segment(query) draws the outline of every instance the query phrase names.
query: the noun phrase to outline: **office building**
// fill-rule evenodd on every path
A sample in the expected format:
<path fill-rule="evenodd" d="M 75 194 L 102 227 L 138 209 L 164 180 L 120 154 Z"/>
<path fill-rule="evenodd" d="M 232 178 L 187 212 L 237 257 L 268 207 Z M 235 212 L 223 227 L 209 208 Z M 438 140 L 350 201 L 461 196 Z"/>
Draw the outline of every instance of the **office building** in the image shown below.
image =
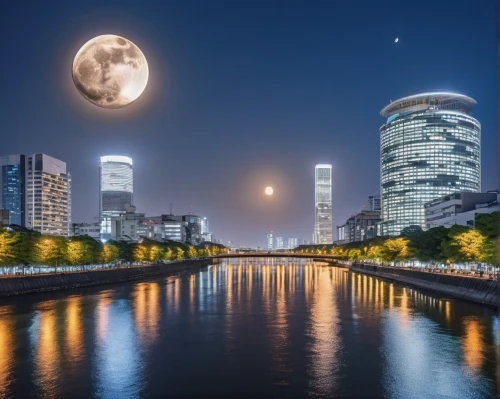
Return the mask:
<path fill-rule="evenodd" d="M 101 224 L 101 235 L 103 239 L 109 239 L 111 236 L 111 230 L 110 217 L 118 215 L 127 211 L 127 208 L 133 205 L 133 176 L 132 159 L 125 156 L 102 156 L 100 159 L 100 195 L 99 204 Z"/>
<path fill-rule="evenodd" d="M 201 235 L 201 217 L 191 214 L 182 216 L 182 221 L 185 222 L 186 230 L 186 243 L 193 245 L 197 245 L 201 244 L 202 240 Z"/>
<path fill-rule="evenodd" d="M 270 251 L 274 249 L 273 240 L 273 236 L 272 232 L 268 234 L 267 235 L 267 247 Z"/>
<path fill-rule="evenodd" d="M 332 166 L 327 164 L 318 164 L 315 168 L 315 224 L 313 238 L 314 244 L 330 244 L 333 242 L 332 209 Z"/>
<path fill-rule="evenodd" d="M 6 226 L 10 224 L 10 214 L 9 210 L 5 209 L 0 209 L 0 226 Z"/>
<path fill-rule="evenodd" d="M 477 101 L 464 95 L 448 92 L 429 92 L 406 97 L 390 103 L 380 112 L 387 120 L 380 129 L 381 139 L 381 177 L 382 211 L 381 235 L 398 235 L 403 228 L 412 225 L 426 226 L 424 204 L 435 199 L 458 191 L 479 192 L 481 187 L 480 123 L 470 115 Z"/>
<path fill-rule="evenodd" d="M 297 247 L 298 245 L 298 239 L 296 238 L 288 238 L 288 249 L 293 249 Z"/>
<path fill-rule="evenodd" d="M 496 192 L 480 193 L 460 192 L 444 196 L 425 204 L 425 210 L 426 228 L 428 229 L 442 226 L 448 228 L 457 225 L 467 226 L 473 228 L 475 227 L 475 218 L 476 214 L 485 213 L 491 213 L 500 211 L 500 194 Z"/>
<path fill-rule="evenodd" d="M 70 201 L 71 194 L 70 189 L 70 176 L 66 169 L 66 163 L 44 154 L 34 154 L 25 156 L 26 163 L 25 166 L 26 175 L 25 180 L 26 185 L 25 192 L 25 227 L 39 232 L 45 235 L 68 236 L 71 228 Z"/>
<path fill-rule="evenodd" d="M 348 218 L 345 224 L 337 227 L 337 236 L 339 244 L 354 242 L 358 242 L 373 238 L 377 235 L 377 225 L 381 220 L 381 214 L 379 211 L 363 210 L 362 211 Z"/>
<path fill-rule="evenodd" d="M 381 212 L 381 199 L 380 195 L 373 195 L 368 197 L 369 210 Z"/>
<path fill-rule="evenodd" d="M 25 155 L 17 154 L 0 157 L 0 165 L 1 169 L 0 178 L 0 186 L 1 190 L 0 201 L 0 208 L 7 210 L 10 216 L 10 224 L 14 224 L 25 227 L 25 187 L 26 189 L 25 179 L 26 175 L 25 170 Z"/>
<path fill-rule="evenodd" d="M 276 249 L 284 249 L 284 244 L 283 237 L 276 237 Z"/>
<path fill-rule="evenodd" d="M 100 222 L 93 223 L 71 223 L 71 229 L 70 236 L 88 236 L 97 240 L 101 239 L 100 238 Z"/>
<path fill-rule="evenodd" d="M 206 217 L 202 217 L 201 219 L 200 217 L 201 229 L 201 234 L 204 234 L 209 233 L 209 223 Z"/>

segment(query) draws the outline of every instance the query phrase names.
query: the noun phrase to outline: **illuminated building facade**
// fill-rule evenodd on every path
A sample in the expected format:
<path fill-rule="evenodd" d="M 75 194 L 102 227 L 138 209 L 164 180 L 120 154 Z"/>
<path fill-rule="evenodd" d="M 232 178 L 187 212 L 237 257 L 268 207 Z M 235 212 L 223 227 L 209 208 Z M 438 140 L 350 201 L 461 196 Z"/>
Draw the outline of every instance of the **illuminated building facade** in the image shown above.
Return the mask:
<path fill-rule="evenodd" d="M 481 188 L 480 123 L 470 115 L 477 101 L 464 95 L 448 92 L 429 92 L 406 97 L 390 103 L 380 112 L 387 120 L 380 129 L 381 141 L 381 177 L 382 211 L 381 235 L 397 235 L 407 226 L 418 225 L 425 229 L 425 217 L 424 204 L 437 198 L 456 192 L 479 192 Z"/>
<path fill-rule="evenodd" d="M 318 164 L 315 168 L 315 224 L 313 238 L 314 244 L 331 244 L 333 240 L 332 211 L 332 166 L 328 164 Z"/>
<path fill-rule="evenodd" d="M 132 159 L 125 156 L 104 156 L 100 158 L 100 208 L 101 230 L 101 238 L 105 239 L 109 239 L 111 235 L 111 227 L 110 218 L 126 212 L 129 207 L 133 205 L 133 176 Z"/>
<path fill-rule="evenodd" d="M 70 176 L 66 169 L 66 163 L 44 154 L 35 154 L 31 155 L 27 155 L 25 168 L 26 172 L 26 196 L 25 227 L 39 232 L 45 235 L 68 236 L 70 232 L 71 222 L 70 207 L 71 201 L 70 180 Z"/>
<path fill-rule="evenodd" d="M 268 234 L 267 235 L 267 247 L 270 251 L 274 249 L 273 238 L 273 234 L 272 232 Z"/>
<path fill-rule="evenodd" d="M 8 156 L 0 157 L 0 187 L 1 191 L 0 202 L 0 208 L 9 211 L 10 219 L 10 224 L 14 224 L 25 227 L 25 155 L 17 154 Z"/>

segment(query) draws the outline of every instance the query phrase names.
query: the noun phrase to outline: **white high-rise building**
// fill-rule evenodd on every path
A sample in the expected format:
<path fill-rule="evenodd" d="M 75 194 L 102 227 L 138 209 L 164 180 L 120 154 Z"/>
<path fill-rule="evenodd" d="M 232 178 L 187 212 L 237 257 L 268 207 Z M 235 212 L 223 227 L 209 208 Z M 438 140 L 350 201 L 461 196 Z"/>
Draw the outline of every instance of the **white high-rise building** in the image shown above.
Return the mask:
<path fill-rule="evenodd" d="M 268 250 L 273 250 L 274 247 L 273 242 L 273 236 L 272 232 L 268 234 L 267 235 L 267 244 Z"/>
<path fill-rule="evenodd" d="M 126 212 L 129 207 L 133 205 L 133 178 L 132 159 L 125 156 L 104 156 L 100 158 L 100 208 L 101 230 L 101 238 L 106 239 L 110 238 L 111 230 L 110 218 Z"/>
<path fill-rule="evenodd" d="M 314 244 L 331 244 L 333 240 L 332 213 L 332 165 L 328 164 L 318 164 L 315 168 L 315 222 L 313 238 Z"/>
<path fill-rule="evenodd" d="M 293 249 L 297 247 L 298 245 L 298 239 L 296 238 L 288 238 L 288 249 Z"/>
<path fill-rule="evenodd" d="M 276 249 L 282 249 L 284 248 L 284 244 L 283 237 L 276 237 Z"/>
<path fill-rule="evenodd" d="M 34 154 L 25 156 L 26 162 L 25 167 L 26 175 L 25 182 L 26 186 L 25 219 L 25 226 L 30 229 L 37 231 L 45 235 L 68 236 L 70 232 L 71 214 L 71 205 L 70 176 L 66 169 L 66 163 L 45 154 Z"/>
<path fill-rule="evenodd" d="M 402 98 L 390 103 L 380 112 L 387 120 L 380 129 L 381 151 L 382 235 L 399 235 L 404 228 L 413 225 L 418 225 L 425 229 L 426 223 L 424 204 L 455 192 L 481 192 L 481 124 L 470 114 L 476 104 L 475 100 L 462 94 L 438 91 L 423 93 Z"/>

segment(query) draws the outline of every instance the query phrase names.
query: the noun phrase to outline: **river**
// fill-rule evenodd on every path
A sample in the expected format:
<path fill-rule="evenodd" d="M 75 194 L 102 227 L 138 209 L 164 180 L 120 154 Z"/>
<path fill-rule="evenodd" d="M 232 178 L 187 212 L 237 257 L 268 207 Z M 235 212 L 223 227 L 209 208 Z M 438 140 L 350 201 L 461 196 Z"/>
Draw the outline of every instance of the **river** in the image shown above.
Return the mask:
<path fill-rule="evenodd" d="M 339 268 L 293 259 L 249 259 L 225 261 L 198 271 L 140 281 L 67 291 L 20 296 L 0 300 L 0 398 L 37 396 L 46 398 L 71 397 L 121 398 L 148 397 L 296 397 L 443 398 L 496 398 L 500 379 L 500 321 L 495 311 L 479 305 L 436 295 Z"/>

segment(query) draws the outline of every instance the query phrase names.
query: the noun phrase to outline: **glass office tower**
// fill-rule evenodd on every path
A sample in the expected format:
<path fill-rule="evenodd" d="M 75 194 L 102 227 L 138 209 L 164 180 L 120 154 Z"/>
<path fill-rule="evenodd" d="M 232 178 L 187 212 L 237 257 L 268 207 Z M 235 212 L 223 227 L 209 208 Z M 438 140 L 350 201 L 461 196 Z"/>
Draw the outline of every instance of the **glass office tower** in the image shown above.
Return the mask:
<path fill-rule="evenodd" d="M 6 209 L 9 213 L 9 223 L 25 227 L 25 155 L 17 154 L 13 155 L 0 157 L 0 186 L 1 190 L 0 203 L 0 209 Z"/>
<path fill-rule="evenodd" d="M 331 244 L 333 240 L 332 211 L 332 166 L 328 164 L 318 164 L 315 168 L 315 224 L 313 238 L 314 244 Z"/>
<path fill-rule="evenodd" d="M 133 178 L 132 159 L 125 156 L 104 156 L 100 158 L 100 209 L 101 231 L 101 238 L 105 239 L 109 239 L 111 234 L 111 217 L 126 212 L 128 207 L 133 206 Z"/>
<path fill-rule="evenodd" d="M 398 235 L 406 226 L 415 225 L 425 227 L 424 203 L 456 191 L 479 192 L 481 188 L 480 123 L 470 115 L 477 101 L 467 96 L 450 92 L 429 92 L 406 97 L 390 103 L 380 113 L 388 121 L 380 127 L 381 141 L 381 176 L 382 214 L 381 235 Z"/>

